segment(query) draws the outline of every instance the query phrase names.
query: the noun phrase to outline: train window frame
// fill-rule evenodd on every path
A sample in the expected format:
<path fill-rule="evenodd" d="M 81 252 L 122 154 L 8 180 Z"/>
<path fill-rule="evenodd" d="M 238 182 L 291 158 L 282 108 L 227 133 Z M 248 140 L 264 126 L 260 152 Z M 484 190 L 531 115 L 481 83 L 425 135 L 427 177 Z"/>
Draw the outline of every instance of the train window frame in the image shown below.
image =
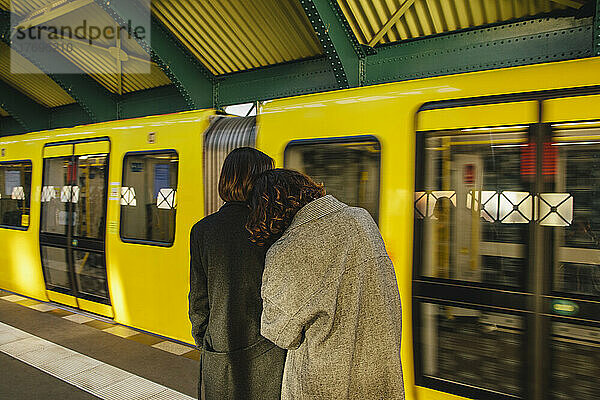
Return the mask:
<path fill-rule="evenodd" d="M 0 229 L 14 230 L 19 231 L 27 232 L 31 225 L 31 208 L 32 186 L 33 176 L 34 178 L 33 169 L 33 163 L 31 159 L 20 159 L 18 160 L 12 160 L 0 161 L 0 168 L 6 165 L 17 164 L 28 164 L 31 168 L 30 174 L 29 191 L 29 195 L 26 200 L 29 206 L 29 222 L 26 227 L 13 225 L 0 224 Z"/>
<path fill-rule="evenodd" d="M 287 168 L 288 158 L 289 160 L 288 150 L 293 147 L 316 144 L 333 144 L 359 142 L 376 142 L 379 152 L 378 165 L 377 188 L 376 195 L 376 217 L 372 215 L 373 218 L 378 226 L 380 225 L 381 195 L 382 153 L 383 148 L 381 140 L 375 134 L 368 134 L 366 135 L 340 136 L 330 137 L 324 137 L 304 139 L 294 139 L 288 142 L 285 147 L 283 153 L 283 162 L 284 168 Z M 340 201 L 344 201 L 341 198 Z"/>
<path fill-rule="evenodd" d="M 173 237 L 170 242 L 156 241 L 144 239 L 128 238 L 123 235 L 123 206 L 119 204 L 119 235 L 121 242 L 128 244 L 134 244 L 157 247 L 170 248 L 174 246 L 177 234 L 177 213 L 175 208 L 175 214 L 173 220 Z M 176 192 L 178 191 L 180 178 L 180 163 L 181 161 L 179 153 L 176 149 L 170 148 L 166 149 L 139 151 L 132 151 L 124 153 L 121 162 L 122 169 L 121 182 L 121 186 L 122 188 L 125 181 L 126 171 L 126 161 L 128 157 L 133 156 L 156 155 L 165 154 L 176 155 L 178 163 L 177 170 L 177 179 Z M 121 198 L 121 193 L 119 193 L 119 203 Z"/>

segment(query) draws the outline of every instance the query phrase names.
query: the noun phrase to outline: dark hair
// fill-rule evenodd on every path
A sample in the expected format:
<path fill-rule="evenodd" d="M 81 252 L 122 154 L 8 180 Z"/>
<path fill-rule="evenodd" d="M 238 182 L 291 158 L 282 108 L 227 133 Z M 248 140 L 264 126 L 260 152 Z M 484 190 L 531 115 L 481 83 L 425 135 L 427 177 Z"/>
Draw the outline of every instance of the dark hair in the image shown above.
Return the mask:
<path fill-rule="evenodd" d="M 242 147 L 232 150 L 226 157 L 222 168 L 218 185 L 219 195 L 223 201 L 227 202 L 236 201 L 247 201 L 255 179 L 259 174 L 267 170 L 274 168 L 274 160 L 266 154 L 251 147 Z"/>
<path fill-rule="evenodd" d="M 252 210 L 249 216 L 246 227 L 250 234 L 250 240 L 260 245 L 271 244 L 288 228 L 297 212 L 306 204 L 325 195 L 325 190 L 322 184 L 318 184 L 305 174 L 293 170 L 283 169 L 274 169 L 262 173 L 256 180 L 249 199 Z"/>

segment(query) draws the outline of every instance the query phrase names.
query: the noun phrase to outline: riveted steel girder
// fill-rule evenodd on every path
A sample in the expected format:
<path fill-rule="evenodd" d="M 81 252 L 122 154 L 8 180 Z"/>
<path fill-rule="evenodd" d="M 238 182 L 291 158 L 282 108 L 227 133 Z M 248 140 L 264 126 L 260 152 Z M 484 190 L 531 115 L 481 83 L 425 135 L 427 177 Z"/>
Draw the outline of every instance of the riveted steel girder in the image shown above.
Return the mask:
<path fill-rule="evenodd" d="M 348 26 L 342 13 L 334 0 L 300 0 L 304 10 L 316 33 L 323 48 L 324 53 L 330 64 L 339 88 L 355 87 L 361 84 L 360 64 L 365 55 L 364 51 L 351 30 Z"/>
<path fill-rule="evenodd" d="M 0 136 L 3 136 L 19 134 L 27 132 L 26 128 L 25 128 L 13 117 L 9 116 L 7 117 L 0 117 Z"/>
<path fill-rule="evenodd" d="M 215 102 L 219 106 L 256 101 L 331 90 L 338 88 L 338 83 L 331 69 L 329 60 L 323 57 L 315 59 L 294 62 L 242 72 L 220 77 L 215 88 Z"/>
<path fill-rule="evenodd" d="M 89 115 L 91 122 L 97 122 L 115 119 L 118 117 L 116 99 L 113 95 L 82 71 L 75 73 L 60 74 L 50 73 L 46 71 L 73 71 L 79 69 L 55 50 L 48 46 L 45 52 L 29 52 L 22 55 L 54 81 L 74 99 L 84 110 Z M 10 13 L 6 12 L 0 11 L 0 39 L 10 46 Z"/>
<path fill-rule="evenodd" d="M 184 98 L 190 109 L 213 107 L 212 93 L 214 76 L 179 43 L 157 19 L 151 17 L 151 26 L 150 39 L 151 43 L 144 39 L 136 38 L 136 40 L 169 78 Z M 144 9 L 137 1 L 125 0 L 114 1 L 108 0 L 94 0 L 120 25 L 127 25 L 128 21 L 143 21 L 145 14 L 151 11 Z"/>
<path fill-rule="evenodd" d="M 6 111 L 28 132 L 47 129 L 49 125 L 49 110 L 26 96 L 3 81 L 0 81 L 0 107 Z"/>
<path fill-rule="evenodd" d="M 377 53 L 366 58 L 366 84 L 373 84 L 398 81 L 467 72 L 588 57 L 592 55 L 592 24 L 590 18 L 577 19 L 569 18 L 544 18 L 517 22 L 443 35 L 378 47 Z"/>

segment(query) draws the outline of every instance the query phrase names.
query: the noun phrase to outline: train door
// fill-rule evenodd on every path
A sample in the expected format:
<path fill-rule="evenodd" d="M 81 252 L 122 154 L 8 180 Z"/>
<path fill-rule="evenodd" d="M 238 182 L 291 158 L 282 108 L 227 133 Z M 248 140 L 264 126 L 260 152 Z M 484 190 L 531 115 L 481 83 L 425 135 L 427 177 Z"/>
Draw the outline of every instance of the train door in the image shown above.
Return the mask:
<path fill-rule="evenodd" d="M 552 99 L 543 102 L 543 116 L 548 137 L 543 170 L 544 181 L 549 193 L 540 195 L 540 223 L 544 240 L 541 250 L 546 257 L 544 265 L 544 321 L 547 334 L 544 344 L 547 353 L 548 371 L 546 378 L 549 389 L 547 398 L 554 400 L 572 399 L 589 400 L 600 398 L 600 290 L 600 95 Z"/>
<path fill-rule="evenodd" d="M 106 270 L 105 241 L 108 169 L 110 146 L 108 139 L 93 141 L 86 141 L 66 144 L 48 145 L 44 148 L 44 159 L 41 201 L 40 246 L 42 263 L 48 296 L 51 300 L 84 310 L 107 316 L 112 317 Z"/>
<path fill-rule="evenodd" d="M 423 110 L 418 115 L 415 215 L 413 290 L 413 329 L 416 385 L 475 399 L 504 399 L 527 398 L 540 400 L 542 350 L 534 345 L 539 338 L 540 293 L 535 280 L 536 264 L 531 256 L 534 245 L 534 201 L 536 190 L 535 146 L 530 144 L 539 132 L 539 104 L 535 101 L 527 101 Z"/>

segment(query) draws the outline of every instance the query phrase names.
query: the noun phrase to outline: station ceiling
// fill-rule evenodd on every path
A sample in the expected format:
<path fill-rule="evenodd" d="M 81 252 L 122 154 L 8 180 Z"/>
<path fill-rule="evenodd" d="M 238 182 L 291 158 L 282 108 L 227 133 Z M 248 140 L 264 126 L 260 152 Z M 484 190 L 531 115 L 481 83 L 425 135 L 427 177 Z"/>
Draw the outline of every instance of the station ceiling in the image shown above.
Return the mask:
<path fill-rule="evenodd" d="M 373 54 L 380 49 L 385 52 L 391 44 L 411 43 L 416 39 L 493 24 L 515 21 L 558 13 L 573 13 L 596 0 L 256 0 L 151 0 L 151 11 L 154 22 L 160 25 L 153 33 L 152 43 L 143 43 L 130 38 L 96 40 L 92 46 L 85 40 L 64 37 L 61 41 L 69 46 L 69 51 L 58 50 L 65 62 L 75 66 L 104 91 L 102 95 L 103 106 L 109 107 L 125 95 L 165 86 L 177 87 L 192 107 L 200 103 L 180 87 L 192 84 L 193 76 L 178 72 L 167 40 L 162 51 L 154 42 L 155 32 L 165 32 L 181 50 L 176 61 L 186 58 L 194 64 L 195 72 L 201 72 L 209 87 L 219 81 L 226 91 L 228 82 L 237 80 L 237 88 L 247 84 L 239 73 L 256 71 L 256 76 L 266 67 L 295 63 L 302 68 L 323 68 L 312 60 L 327 59 L 335 72 L 337 63 L 344 68 L 344 54 L 334 54 L 335 38 L 344 29 L 356 53 Z M 77 93 L 76 86 L 55 74 L 45 74 L 40 68 L 40 60 L 29 60 L 8 47 L 9 39 L 4 35 L 0 45 L 0 80 L 43 107 L 53 108 L 82 102 L 82 95 Z M 51 21 L 56 24 L 84 18 L 91 24 L 100 26 L 119 25 L 124 14 L 121 6 L 107 0 L 0 0 L 0 9 L 4 10 L 5 22 L 8 15 L 20 21 L 20 26 L 31 27 Z M 355 81 L 336 72 L 335 76 L 340 87 L 354 86 Z M 330 6 L 337 18 L 326 19 L 327 13 L 322 10 L 324 5 Z M 91 115 L 90 109 L 97 104 L 91 100 L 81 106 Z M 136 7 L 144 7 L 144 1 L 127 0 Z M 11 110 L 0 110 L 0 116 L 5 116 Z M 255 75 L 248 75 L 250 83 Z"/>

